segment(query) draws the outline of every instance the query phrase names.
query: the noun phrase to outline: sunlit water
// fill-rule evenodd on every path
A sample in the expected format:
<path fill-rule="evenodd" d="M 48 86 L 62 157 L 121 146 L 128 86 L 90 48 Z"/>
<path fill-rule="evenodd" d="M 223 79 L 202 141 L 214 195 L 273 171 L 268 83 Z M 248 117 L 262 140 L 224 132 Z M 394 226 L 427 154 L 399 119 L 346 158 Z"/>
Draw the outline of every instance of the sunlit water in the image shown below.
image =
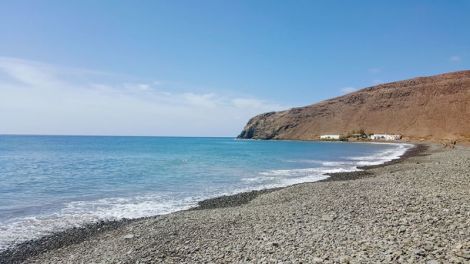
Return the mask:
<path fill-rule="evenodd" d="M 194 206 L 202 199 L 250 190 L 290 185 L 296 183 L 317 181 L 326 178 L 325 173 L 357 170 L 357 166 L 379 164 L 398 157 L 403 154 L 410 145 L 398 144 L 325 143 L 317 142 L 236 140 L 232 138 L 182 138 L 160 137 L 95 137 L 51 136 L 0 136 L 0 250 L 15 243 L 41 236 L 50 232 L 95 221 L 126 218 L 135 218 L 169 213 Z"/>

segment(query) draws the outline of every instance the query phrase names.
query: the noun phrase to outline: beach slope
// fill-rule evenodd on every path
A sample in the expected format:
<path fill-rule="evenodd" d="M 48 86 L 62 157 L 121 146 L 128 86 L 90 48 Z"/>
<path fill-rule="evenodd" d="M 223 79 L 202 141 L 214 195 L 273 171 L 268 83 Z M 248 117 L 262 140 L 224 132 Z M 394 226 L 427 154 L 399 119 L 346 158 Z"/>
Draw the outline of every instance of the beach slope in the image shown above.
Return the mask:
<path fill-rule="evenodd" d="M 227 263 L 248 262 L 267 263 L 272 262 L 301 263 L 470 263 L 470 149 L 464 147 L 451 150 L 444 150 L 437 146 L 433 146 L 424 153 L 387 166 L 368 169 L 366 177 L 340 177 L 339 180 L 300 184 L 257 195 L 253 200 L 230 207 L 183 211 L 164 216 L 137 220 L 86 237 L 80 242 L 32 256 L 22 256 L 25 263 L 138 263 Z M 3 261 L 20 261 L 21 257 L 3 255 Z"/>

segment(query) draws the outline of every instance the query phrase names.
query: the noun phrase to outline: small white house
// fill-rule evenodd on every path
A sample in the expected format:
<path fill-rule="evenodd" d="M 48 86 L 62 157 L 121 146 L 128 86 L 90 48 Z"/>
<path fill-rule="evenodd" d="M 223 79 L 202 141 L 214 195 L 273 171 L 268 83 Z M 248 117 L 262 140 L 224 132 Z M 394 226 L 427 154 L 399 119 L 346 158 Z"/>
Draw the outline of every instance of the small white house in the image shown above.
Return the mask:
<path fill-rule="evenodd" d="M 375 140 L 383 140 L 387 141 L 400 140 L 402 136 L 401 135 L 387 134 L 374 134 L 370 136 L 370 139 Z"/>
<path fill-rule="evenodd" d="M 340 140 L 340 135 L 336 135 L 333 134 L 329 135 L 322 135 L 321 134 L 320 139 L 327 140 Z"/>

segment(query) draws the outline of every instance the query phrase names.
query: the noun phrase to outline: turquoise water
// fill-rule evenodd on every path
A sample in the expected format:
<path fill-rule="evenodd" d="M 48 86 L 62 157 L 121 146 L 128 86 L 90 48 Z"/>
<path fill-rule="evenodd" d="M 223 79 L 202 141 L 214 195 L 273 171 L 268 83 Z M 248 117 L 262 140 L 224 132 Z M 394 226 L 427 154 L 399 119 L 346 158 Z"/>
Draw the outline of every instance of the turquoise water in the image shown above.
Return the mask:
<path fill-rule="evenodd" d="M 409 145 L 395 144 L 327 143 L 320 142 L 236 140 L 232 138 L 182 138 L 160 137 L 102 137 L 68 136 L 0 136 L 0 249 L 16 243 L 62 229 L 95 221 L 109 219 L 134 218 L 168 213 L 194 206 L 201 199 L 249 190 L 283 186 L 303 182 L 320 180 L 326 178 L 325 173 L 357 170 L 356 166 L 378 164 L 399 157 Z"/>

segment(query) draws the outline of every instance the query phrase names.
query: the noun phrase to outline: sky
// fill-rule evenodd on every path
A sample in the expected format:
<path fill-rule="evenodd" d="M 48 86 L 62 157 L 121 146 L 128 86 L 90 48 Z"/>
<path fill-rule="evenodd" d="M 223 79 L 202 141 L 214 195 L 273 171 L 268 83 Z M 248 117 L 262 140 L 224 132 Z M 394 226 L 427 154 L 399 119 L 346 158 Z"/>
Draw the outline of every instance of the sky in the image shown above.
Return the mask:
<path fill-rule="evenodd" d="M 250 117 L 257 114 L 311 104 L 376 84 L 453 71 L 470 69 L 470 1 L 463 0 L 369 1 L 299 1 L 224 0 L 112 1 L 108 0 L 46 1 L 1 0 L 0 5 L 0 134 L 118 135 L 175 136 L 237 136 Z"/>

